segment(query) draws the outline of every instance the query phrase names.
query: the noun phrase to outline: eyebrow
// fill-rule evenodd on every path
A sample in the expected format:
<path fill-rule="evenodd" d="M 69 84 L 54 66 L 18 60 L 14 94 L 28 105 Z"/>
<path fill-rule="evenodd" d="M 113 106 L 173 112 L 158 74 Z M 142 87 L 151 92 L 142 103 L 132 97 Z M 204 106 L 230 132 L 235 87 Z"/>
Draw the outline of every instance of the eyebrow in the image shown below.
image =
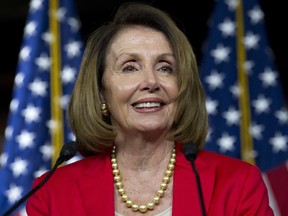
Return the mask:
<path fill-rule="evenodd" d="M 121 53 L 120 55 L 116 57 L 116 61 L 117 61 L 122 58 L 124 57 L 122 56 L 135 57 L 135 59 L 138 55 L 135 53 Z"/>
<path fill-rule="evenodd" d="M 123 57 L 121 56 L 125 56 L 137 58 L 139 55 L 136 53 L 124 53 L 120 54 L 117 58 L 116 56 L 116 61 L 117 61 Z M 162 53 L 164 54 L 160 54 L 158 57 L 157 55 L 157 59 L 164 57 L 170 56 L 174 58 L 175 58 L 175 55 L 172 53 Z"/>

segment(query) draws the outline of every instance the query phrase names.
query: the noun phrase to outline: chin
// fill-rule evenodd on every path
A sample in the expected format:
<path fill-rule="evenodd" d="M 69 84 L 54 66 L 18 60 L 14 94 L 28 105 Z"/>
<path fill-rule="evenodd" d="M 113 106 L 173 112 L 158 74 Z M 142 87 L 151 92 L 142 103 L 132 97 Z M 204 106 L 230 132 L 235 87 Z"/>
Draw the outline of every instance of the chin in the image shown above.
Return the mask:
<path fill-rule="evenodd" d="M 170 127 L 170 125 L 166 123 L 167 124 L 161 124 L 157 123 L 153 122 L 155 123 L 148 123 L 144 124 L 139 127 L 138 126 L 139 131 L 146 132 L 156 132 L 160 133 L 165 131 L 169 131 L 172 125 L 172 123 Z"/>

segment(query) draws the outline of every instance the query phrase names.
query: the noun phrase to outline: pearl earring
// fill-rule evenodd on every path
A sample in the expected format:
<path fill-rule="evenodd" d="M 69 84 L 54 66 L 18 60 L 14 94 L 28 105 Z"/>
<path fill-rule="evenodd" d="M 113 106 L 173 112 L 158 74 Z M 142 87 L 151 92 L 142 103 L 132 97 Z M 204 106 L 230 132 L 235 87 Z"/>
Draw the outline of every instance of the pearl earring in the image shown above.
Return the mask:
<path fill-rule="evenodd" d="M 101 113 L 103 117 L 108 117 L 109 116 L 109 112 L 108 105 L 106 103 L 102 103 L 101 106 Z"/>

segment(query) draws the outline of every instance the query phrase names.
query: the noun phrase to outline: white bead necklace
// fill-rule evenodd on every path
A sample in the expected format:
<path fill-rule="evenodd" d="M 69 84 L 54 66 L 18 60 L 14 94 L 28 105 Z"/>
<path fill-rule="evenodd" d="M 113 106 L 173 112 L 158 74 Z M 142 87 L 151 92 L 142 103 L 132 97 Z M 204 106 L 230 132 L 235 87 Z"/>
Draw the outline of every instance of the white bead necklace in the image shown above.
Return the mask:
<path fill-rule="evenodd" d="M 119 170 L 116 158 L 116 148 L 114 145 L 113 147 L 111 155 L 111 160 L 114 178 L 114 183 L 119 195 L 120 195 L 122 200 L 126 205 L 127 208 L 130 208 L 135 212 L 139 211 L 138 210 L 143 213 L 147 212 L 148 210 L 152 210 L 156 207 L 155 206 L 159 204 L 161 199 L 164 195 L 170 181 L 170 179 L 173 175 L 174 168 L 176 160 L 176 155 L 175 144 L 171 156 L 167 169 L 160 185 L 160 189 L 157 191 L 156 195 L 151 202 L 147 203 L 146 205 L 144 204 L 139 205 L 135 203 L 129 198 L 124 189 L 123 183 L 121 181 L 120 171 Z"/>

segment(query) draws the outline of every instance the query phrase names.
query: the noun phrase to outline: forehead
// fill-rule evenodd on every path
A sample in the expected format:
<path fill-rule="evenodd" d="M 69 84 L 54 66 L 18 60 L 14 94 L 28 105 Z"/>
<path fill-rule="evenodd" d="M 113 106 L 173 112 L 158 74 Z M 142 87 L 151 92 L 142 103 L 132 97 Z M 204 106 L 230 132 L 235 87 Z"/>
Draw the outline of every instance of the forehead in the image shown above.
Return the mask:
<path fill-rule="evenodd" d="M 154 49 L 156 49 L 160 47 L 166 47 L 171 50 L 171 46 L 170 43 L 165 35 L 161 32 L 152 28 L 136 25 L 132 25 L 123 28 L 114 36 L 110 43 L 109 49 L 107 49 L 111 51 L 113 50 L 124 49 L 128 47 L 132 48 L 134 47 L 136 48 L 140 46 L 143 47 L 147 47 L 151 46 L 156 48 Z"/>

